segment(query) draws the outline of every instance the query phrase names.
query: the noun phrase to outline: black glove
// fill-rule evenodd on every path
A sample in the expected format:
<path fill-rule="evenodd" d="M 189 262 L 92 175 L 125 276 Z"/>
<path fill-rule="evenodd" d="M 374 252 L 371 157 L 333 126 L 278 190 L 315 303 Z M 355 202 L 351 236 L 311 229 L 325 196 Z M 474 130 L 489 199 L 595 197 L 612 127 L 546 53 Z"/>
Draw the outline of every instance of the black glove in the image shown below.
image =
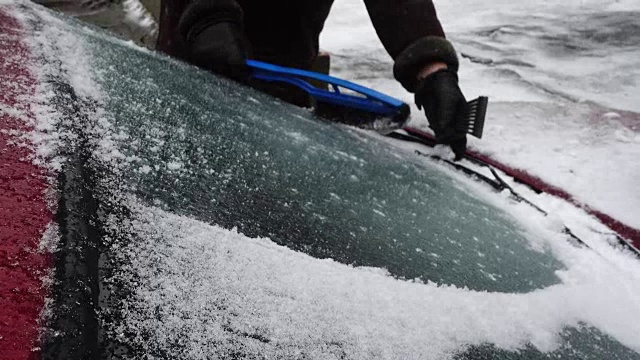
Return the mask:
<path fill-rule="evenodd" d="M 435 133 L 437 143 L 449 145 L 455 154 L 455 160 L 460 160 L 465 153 L 467 140 L 466 139 L 467 128 L 465 119 L 468 109 L 467 102 L 458 85 L 458 78 L 456 73 L 450 70 L 444 69 L 435 72 L 422 79 L 419 80 L 415 93 L 415 102 L 419 109 L 424 108 L 425 114 L 431 127 Z"/>
<path fill-rule="evenodd" d="M 238 81 L 242 81 L 246 80 L 248 74 L 248 70 L 246 66 L 247 52 L 248 46 L 243 33 L 241 27 L 234 23 L 230 22 L 220 22 L 207 26 L 196 34 L 189 34 L 187 41 L 189 48 L 189 61 L 195 65 L 211 71 L 231 78 Z"/>

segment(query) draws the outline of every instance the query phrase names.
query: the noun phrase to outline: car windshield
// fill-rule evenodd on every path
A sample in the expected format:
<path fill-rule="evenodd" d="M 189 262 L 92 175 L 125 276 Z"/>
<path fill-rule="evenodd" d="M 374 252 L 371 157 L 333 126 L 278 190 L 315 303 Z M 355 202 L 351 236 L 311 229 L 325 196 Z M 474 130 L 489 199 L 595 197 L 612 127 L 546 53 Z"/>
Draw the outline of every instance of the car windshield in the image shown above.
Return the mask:
<path fill-rule="evenodd" d="M 56 94 L 51 102 L 70 120 L 59 122 L 67 137 L 62 146 L 68 153 L 61 173 L 76 174 L 78 186 L 90 192 L 99 221 L 100 345 L 109 356 L 198 359 L 203 358 L 385 358 L 519 359 L 556 358 L 636 358 L 627 338 L 611 322 L 591 313 L 602 303 L 583 299 L 599 289 L 600 283 L 571 283 L 609 265 L 590 250 L 575 247 L 549 219 L 439 164 L 418 156 L 378 135 L 321 120 L 305 109 L 293 107 L 253 90 L 152 52 L 143 51 L 72 20 L 40 10 L 29 12 L 47 62 L 44 73 Z M 583 262 L 595 264 L 592 271 Z"/>

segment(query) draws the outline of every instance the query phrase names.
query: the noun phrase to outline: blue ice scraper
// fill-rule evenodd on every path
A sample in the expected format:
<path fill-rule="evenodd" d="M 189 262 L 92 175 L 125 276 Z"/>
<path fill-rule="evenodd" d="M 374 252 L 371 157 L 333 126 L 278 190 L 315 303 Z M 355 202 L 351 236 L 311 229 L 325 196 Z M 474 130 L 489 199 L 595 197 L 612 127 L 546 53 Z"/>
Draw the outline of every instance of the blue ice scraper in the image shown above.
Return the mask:
<path fill-rule="evenodd" d="M 303 90 L 311 96 L 314 101 L 314 109 L 319 115 L 332 120 L 357 126 L 386 132 L 401 128 L 407 123 L 410 113 L 410 107 L 402 101 L 371 89 L 345 80 L 316 72 L 280 66 L 254 60 L 247 60 L 251 77 L 270 82 L 284 82 L 295 86 Z M 487 97 L 480 97 L 468 103 L 466 122 L 469 133 L 479 138 L 482 134 L 487 105 Z M 311 84 L 309 80 L 324 83 L 328 85 L 326 89 L 320 88 Z"/>

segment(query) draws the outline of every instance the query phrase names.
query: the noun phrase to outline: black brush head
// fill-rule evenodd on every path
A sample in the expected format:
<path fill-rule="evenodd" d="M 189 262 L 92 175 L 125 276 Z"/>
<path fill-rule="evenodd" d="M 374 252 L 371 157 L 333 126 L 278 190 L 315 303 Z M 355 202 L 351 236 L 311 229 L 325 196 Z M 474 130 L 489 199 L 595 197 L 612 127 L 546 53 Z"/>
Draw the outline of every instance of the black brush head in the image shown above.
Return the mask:
<path fill-rule="evenodd" d="M 405 104 L 397 108 L 397 112 L 391 116 L 381 114 L 331 103 L 317 101 L 314 107 L 314 112 L 319 116 L 332 121 L 367 129 L 371 129 L 384 132 L 402 128 L 408 120 L 410 113 L 409 105 Z"/>
<path fill-rule="evenodd" d="M 468 133 L 480 139 L 482 138 L 486 114 L 488 103 L 488 97 L 482 96 L 474 100 L 468 102 L 467 104 L 468 110 L 465 118 L 466 122 L 467 132 Z"/>

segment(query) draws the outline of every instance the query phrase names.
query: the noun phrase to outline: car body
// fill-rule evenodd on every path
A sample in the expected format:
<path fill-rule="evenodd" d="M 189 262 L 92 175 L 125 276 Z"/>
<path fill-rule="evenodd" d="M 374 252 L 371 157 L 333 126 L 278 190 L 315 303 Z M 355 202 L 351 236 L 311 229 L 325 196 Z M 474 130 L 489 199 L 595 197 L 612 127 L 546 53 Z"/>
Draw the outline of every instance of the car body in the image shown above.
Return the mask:
<path fill-rule="evenodd" d="M 42 337 L 37 353 L 46 358 L 339 358 L 360 359 L 607 358 L 638 359 L 637 322 L 619 314 L 636 311 L 634 273 L 619 266 L 636 262 L 630 254 L 621 251 L 603 252 L 575 245 L 556 221 L 445 166 L 422 157 L 379 135 L 324 121 L 306 110 L 288 105 L 259 92 L 156 53 L 140 49 L 72 19 L 22 2 L 2 6 L 3 17 L 18 19 L 4 29 L 5 37 L 26 44 L 24 53 L 11 66 L 24 67 L 34 85 L 17 88 L 33 127 L 21 130 L 30 136 L 34 162 L 47 173 L 52 217 L 48 233 L 51 273 Z M 7 102 L 3 108 L 18 109 Z"/>

